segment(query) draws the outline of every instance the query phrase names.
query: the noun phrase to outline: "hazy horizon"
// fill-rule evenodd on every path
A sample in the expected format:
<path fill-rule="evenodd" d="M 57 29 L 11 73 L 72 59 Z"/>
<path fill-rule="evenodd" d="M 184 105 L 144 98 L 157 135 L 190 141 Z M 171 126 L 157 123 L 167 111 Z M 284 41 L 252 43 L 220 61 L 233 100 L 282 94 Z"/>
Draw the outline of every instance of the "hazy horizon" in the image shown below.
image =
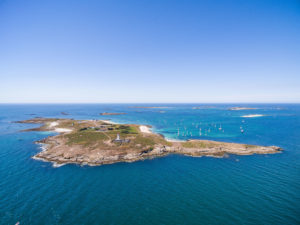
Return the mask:
<path fill-rule="evenodd" d="M 300 103 L 300 2 L 295 0 L 251 1 L 192 1 L 84 1 L 59 0 L 34 1 L 11 0 L 13 1 L 0 1 L 0 78 L 0 103 L 71 103 L 211 103 Z"/>
<path fill-rule="evenodd" d="M 242 105 L 240 106 L 247 105 L 266 105 L 271 104 L 269 105 L 278 104 L 283 104 L 281 105 L 288 104 L 300 104 L 300 102 L 0 102 L 0 104 L 5 105 L 23 105 L 21 104 L 28 105 L 41 105 L 46 104 L 44 105 L 50 104 L 48 105 L 54 104 L 52 105 L 68 104 L 72 105 L 93 104 L 120 104 L 124 104 L 124 105 L 128 104 L 139 105 L 143 104 L 148 105 L 156 105 L 154 104 L 160 105 L 167 104 L 165 105 L 172 104 L 178 105 L 191 104 L 200 104 L 198 105 L 207 104 L 214 104 L 219 105 L 217 104 L 224 105 Z"/>

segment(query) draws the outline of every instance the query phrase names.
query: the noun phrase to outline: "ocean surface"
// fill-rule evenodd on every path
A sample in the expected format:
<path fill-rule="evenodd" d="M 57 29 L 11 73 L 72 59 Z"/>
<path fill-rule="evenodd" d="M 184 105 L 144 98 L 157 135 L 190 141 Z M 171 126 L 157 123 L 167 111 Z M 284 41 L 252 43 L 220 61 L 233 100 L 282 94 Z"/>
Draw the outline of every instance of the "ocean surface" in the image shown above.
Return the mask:
<path fill-rule="evenodd" d="M 1 104 L 0 109 L 0 224 L 72 224 L 180 224 L 300 224 L 300 104 L 254 104 L 250 105 L 236 104 L 232 105 L 212 104 L 138 104 L 91 104 L 25 105 Z M 47 117 L 85 119 L 110 119 L 115 122 L 153 125 L 152 129 L 170 139 L 204 139 L 262 145 L 274 145 L 282 147 L 284 151 L 280 154 L 241 156 L 231 155 L 225 158 L 201 157 L 191 157 L 176 155 L 131 163 L 120 163 L 95 167 L 71 165 L 54 168 L 51 163 L 34 160 L 30 158 L 42 149 L 33 142 L 56 133 L 46 132 L 21 132 L 21 130 L 38 126 L 31 124 L 19 124 L 13 122 L 34 117 Z M 227 109 L 234 106 L 256 107 L 255 110 L 232 111 Z M 99 116 L 100 112 L 125 112 L 125 115 Z M 139 108 L 135 106 L 159 106 L 163 108 Z M 241 117 L 250 114 L 264 115 L 260 117 Z"/>

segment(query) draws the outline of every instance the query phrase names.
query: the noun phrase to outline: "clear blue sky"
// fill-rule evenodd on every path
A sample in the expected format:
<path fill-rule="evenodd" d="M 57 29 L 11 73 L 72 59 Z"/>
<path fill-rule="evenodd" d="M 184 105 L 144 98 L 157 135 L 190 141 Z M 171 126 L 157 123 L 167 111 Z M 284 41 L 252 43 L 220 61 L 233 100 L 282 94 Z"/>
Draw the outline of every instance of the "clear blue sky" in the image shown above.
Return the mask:
<path fill-rule="evenodd" d="M 43 103 L 56 102 L 215 102 L 300 102 L 300 0 L 294 0 L 235 0 L 208 0 L 182 1 L 170 0 L 103 1 L 75 0 L 0 0 L 0 103 L 37 102 Z"/>

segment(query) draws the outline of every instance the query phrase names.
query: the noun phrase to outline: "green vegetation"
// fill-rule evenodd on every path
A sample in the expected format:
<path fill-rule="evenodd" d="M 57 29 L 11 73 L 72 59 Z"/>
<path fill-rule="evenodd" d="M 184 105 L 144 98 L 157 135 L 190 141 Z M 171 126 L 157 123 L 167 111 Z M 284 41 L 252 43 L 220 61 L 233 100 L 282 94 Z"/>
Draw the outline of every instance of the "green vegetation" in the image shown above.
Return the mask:
<path fill-rule="evenodd" d="M 183 147 L 188 148 L 212 148 L 218 146 L 218 144 L 211 143 L 207 143 L 200 141 L 192 141 L 194 142 L 189 141 L 187 142 L 183 142 L 182 145 Z"/>
<path fill-rule="evenodd" d="M 101 129 L 97 127 L 83 127 L 85 128 L 80 128 L 79 131 L 97 131 Z"/>
<path fill-rule="evenodd" d="M 73 125 L 74 129 L 76 127 L 77 131 L 64 136 L 68 139 L 67 142 L 68 145 L 77 144 L 87 146 L 94 146 L 92 147 L 100 146 L 105 148 L 109 148 L 109 146 L 103 142 L 110 139 L 114 140 L 119 133 L 122 139 L 129 138 L 132 140 L 128 143 L 123 143 L 121 144 L 117 143 L 113 143 L 116 147 L 124 149 L 129 148 L 133 148 L 137 146 L 135 145 L 140 145 L 142 148 L 153 149 L 156 143 L 164 144 L 165 145 L 169 145 L 170 143 L 164 140 L 162 137 L 158 136 L 144 137 L 139 131 L 137 126 L 131 125 L 119 125 L 113 124 L 107 126 L 107 131 L 100 131 L 98 127 L 91 127 L 85 126 L 88 124 L 77 124 Z"/>
<path fill-rule="evenodd" d="M 135 139 L 133 140 L 134 144 L 139 144 L 143 146 L 149 146 L 154 147 L 155 143 L 154 139 L 152 138 L 144 137 L 141 135 L 137 135 Z"/>
<path fill-rule="evenodd" d="M 66 145 L 82 145 L 92 149 L 97 148 L 106 149 L 110 149 L 113 147 L 122 150 L 140 148 L 144 150 L 153 150 L 156 144 L 168 146 L 172 146 L 172 143 L 165 140 L 163 136 L 152 134 L 154 135 L 149 135 L 141 133 L 138 125 L 112 124 L 107 123 L 95 120 L 74 120 L 66 119 L 56 120 L 58 119 L 48 120 L 46 121 L 56 121 L 59 123 L 59 127 L 74 130 L 70 133 L 63 134 L 63 138 L 66 138 Z M 117 136 L 118 133 L 121 139 L 128 139 L 131 140 L 127 143 L 113 142 L 113 141 Z"/>
<path fill-rule="evenodd" d="M 167 146 L 172 146 L 172 143 L 167 141 L 168 140 L 165 140 L 163 136 L 157 135 L 154 136 L 154 135 L 150 137 L 147 137 L 152 140 L 157 144 L 159 144 Z"/>
<path fill-rule="evenodd" d="M 126 134 L 138 134 L 137 128 L 133 126 L 123 125 L 115 125 L 115 129 L 120 131 L 121 133 Z"/>
<path fill-rule="evenodd" d="M 70 145 L 74 144 L 85 145 L 91 145 L 99 142 L 100 141 L 102 142 L 108 139 L 108 138 L 104 133 L 100 132 L 89 131 L 86 131 L 82 132 L 78 132 L 67 134 L 64 136 L 68 139 L 67 144 Z"/>
<path fill-rule="evenodd" d="M 128 134 L 138 134 L 137 129 L 134 127 L 127 126 L 127 127 L 122 129 L 121 133 Z"/>

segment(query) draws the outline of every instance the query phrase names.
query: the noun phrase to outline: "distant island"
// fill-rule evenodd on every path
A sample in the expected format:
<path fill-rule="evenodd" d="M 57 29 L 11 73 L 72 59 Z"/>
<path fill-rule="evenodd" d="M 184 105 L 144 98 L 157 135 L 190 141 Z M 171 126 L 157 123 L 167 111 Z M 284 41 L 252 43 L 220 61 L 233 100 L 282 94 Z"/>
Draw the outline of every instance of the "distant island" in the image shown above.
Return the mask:
<path fill-rule="evenodd" d="M 171 108 L 173 107 L 163 106 L 132 106 L 128 108 L 138 108 L 151 109 L 151 108 L 158 109 Z"/>
<path fill-rule="evenodd" d="M 193 109 L 212 109 L 217 107 L 214 106 L 200 106 L 196 107 L 191 108 Z"/>
<path fill-rule="evenodd" d="M 98 114 L 102 115 L 123 115 L 127 113 L 120 113 L 108 112 L 105 112 L 101 113 Z"/>
<path fill-rule="evenodd" d="M 228 109 L 231 110 L 254 110 L 258 108 L 244 107 L 232 107 Z"/>
<path fill-rule="evenodd" d="M 43 145 L 44 149 L 32 158 L 52 162 L 56 166 L 70 163 L 74 164 L 89 165 L 97 165 L 110 164 L 120 162 L 131 162 L 151 158 L 164 156 L 170 154 L 181 154 L 191 156 L 209 156 L 222 157 L 227 154 L 245 155 L 279 153 L 281 149 L 275 146 L 268 146 L 268 147 L 244 144 L 219 142 L 206 140 L 170 141 L 165 139 L 162 135 L 151 132 L 150 126 L 130 124 L 114 124 L 107 121 L 95 120 L 81 120 L 48 118 L 35 118 L 30 120 L 18 121 L 18 123 L 42 124 L 41 127 L 29 129 L 24 131 L 53 131 L 58 133 L 57 135 L 48 137 L 42 140 L 35 142 Z"/>

